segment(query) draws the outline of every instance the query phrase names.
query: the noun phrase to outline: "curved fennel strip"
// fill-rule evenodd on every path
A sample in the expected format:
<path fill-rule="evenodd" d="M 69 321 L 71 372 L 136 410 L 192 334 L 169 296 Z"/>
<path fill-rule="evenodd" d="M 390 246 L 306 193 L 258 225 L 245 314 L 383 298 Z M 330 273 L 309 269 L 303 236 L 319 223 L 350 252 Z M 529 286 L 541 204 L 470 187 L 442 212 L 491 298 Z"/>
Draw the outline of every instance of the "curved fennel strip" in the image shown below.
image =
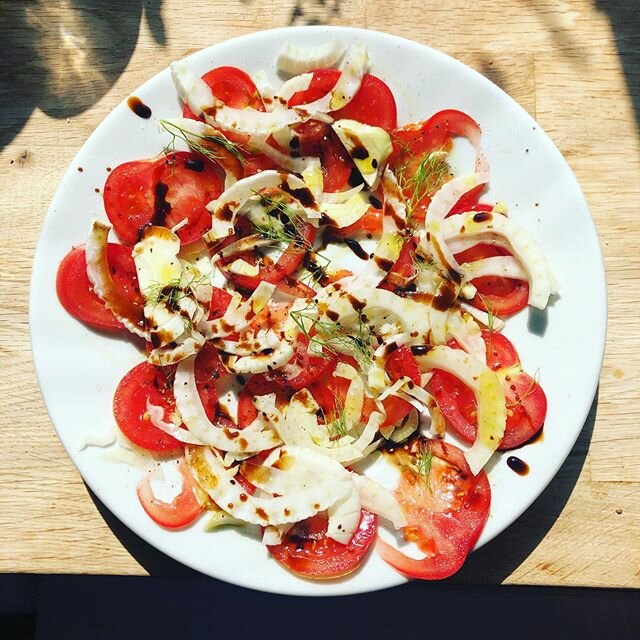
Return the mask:
<path fill-rule="evenodd" d="M 221 355 L 221 359 L 228 370 L 238 374 L 251 374 L 264 373 L 284 366 L 292 357 L 294 353 L 294 349 L 290 344 L 283 340 L 279 340 L 274 348 L 267 347 L 263 349 L 244 356 L 226 355 Z"/>
<path fill-rule="evenodd" d="M 457 177 L 447 182 L 434 194 L 427 210 L 425 224 L 426 233 L 422 238 L 421 245 L 426 253 L 431 256 L 443 274 L 447 274 L 450 279 L 456 282 L 460 280 L 459 272 L 460 266 L 454 257 L 445 240 L 446 235 L 443 229 L 445 217 L 462 196 L 478 186 L 487 183 L 489 179 L 489 173 L 483 172 Z"/>
<path fill-rule="evenodd" d="M 407 211 L 406 204 L 396 178 L 392 171 L 387 166 L 381 177 L 384 197 L 383 222 L 382 234 L 374 253 L 375 257 L 395 262 L 399 256 L 402 246 L 402 241 L 399 234 L 406 227 Z"/>
<path fill-rule="evenodd" d="M 330 67 L 336 64 L 344 52 L 345 48 L 342 44 L 336 41 L 331 41 L 320 45 L 312 46 L 303 46 L 294 44 L 290 42 L 286 42 L 278 55 L 276 62 L 278 69 L 290 74 L 302 74 L 316 69 Z"/>
<path fill-rule="evenodd" d="M 317 478 L 316 481 L 333 483 L 337 480 L 347 486 L 346 478 L 352 479 L 352 475 L 334 462 L 303 448 L 289 449 L 285 448 L 272 452 L 261 466 L 247 476 L 250 481 L 263 491 L 273 494 L 285 495 L 294 493 L 311 478 Z M 361 515 L 361 505 L 359 495 L 353 482 L 349 491 L 345 492 L 336 502 L 327 508 L 328 522 L 326 535 L 343 544 L 347 544 L 357 529 Z M 249 464 L 243 466 L 243 470 L 248 470 Z M 291 451 L 295 451 L 295 455 L 291 455 Z"/>
<path fill-rule="evenodd" d="M 164 408 L 159 406 L 153 405 L 147 397 L 146 409 L 150 422 L 157 428 L 172 436 L 177 440 L 186 444 L 201 445 L 205 444 L 201 440 L 188 431 L 171 421 L 168 422 L 164 420 Z"/>
<path fill-rule="evenodd" d="M 86 262 L 87 266 L 86 271 L 94 291 L 116 318 L 120 322 L 131 332 L 145 339 L 149 339 L 149 335 L 145 328 L 143 310 L 132 303 L 116 285 L 112 278 L 107 256 L 109 225 L 94 220 L 85 247 Z"/>
<path fill-rule="evenodd" d="M 183 263 L 178 257 L 181 245 L 177 235 L 164 227 L 151 225 L 144 228 L 132 252 L 138 278 L 139 286 L 145 300 L 144 313 L 146 326 L 149 330 L 149 339 L 153 348 L 147 359 L 153 364 L 164 366 L 173 364 L 199 351 L 205 343 L 204 337 L 193 327 L 204 317 L 204 311 L 197 302 L 197 287 L 194 283 L 195 274 L 200 274 L 199 270 L 192 266 L 184 268 Z"/>
<path fill-rule="evenodd" d="M 479 242 L 485 234 L 499 235 L 507 240 L 511 251 L 519 262 L 526 273 L 529 284 L 529 304 L 540 309 L 545 309 L 550 295 L 558 292 L 558 284 L 540 247 L 531 234 L 505 216 L 499 213 L 485 214 L 479 221 L 476 213 L 470 212 L 451 216 L 445 220 L 441 228 L 446 238 L 467 237 L 476 238 Z"/>
<path fill-rule="evenodd" d="M 320 162 L 319 158 L 311 156 L 306 156 L 294 157 L 278 150 L 271 145 L 263 138 L 254 137 L 250 139 L 251 146 L 271 159 L 278 165 L 291 172 L 301 174 L 310 166 L 315 166 L 320 167 Z"/>
<path fill-rule="evenodd" d="M 480 277 L 493 276 L 497 276 L 514 279 L 524 280 L 528 280 L 528 274 L 517 260 L 511 256 L 495 256 L 467 263 L 462 263 L 460 267 L 466 278 L 470 280 Z"/>
<path fill-rule="evenodd" d="M 295 93 L 307 90 L 313 78 L 313 73 L 303 73 L 289 79 L 281 86 L 274 99 L 272 109 L 274 110 L 278 109 L 282 110 L 286 109 L 289 101 Z"/>
<path fill-rule="evenodd" d="M 337 441 L 330 443 L 326 434 L 319 426 L 317 417 L 318 405 L 307 390 L 303 389 L 294 395 L 284 413 L 280 412 L 275 406 L 275 399 L 273 395 L 255 397 L 255 403 L 259 412 L 266 414 L 268 420 L 283 441 L 288 445 L 300 446 L 344 464 L 349 464 L 360 460 L 368 453 L 367 448 L 372 442 L 378 430 L 384 419 L 384 414 L 380 412 L 373 412 L 359 437 L 355 440 L 349 436 L 342 436 Z"/>
<path fill-rule="evenodd" d="M 504 391 L 497 375 L 478 359 L 460 350 L 442 346 L 435 346 L 428 350 L 426 354 L 415 356 L 421 371 L 429 371 L 433 369 L 440 369 L 455 376 L 473 391 L 477 402 L 478 428 L 475 441 L 470 449 L 465 452 L 465 457 L 474 476 L 483 468 L 499 445 L 504 433 L 506 422 L 506 403 Z"/>
<path fill-rule="evenodd" d="M 407 525 L 406 517 L 394 495 L 379 483 L 368 477 L 353 473 L 352 478 L 358 492 L 363 509 L 373 512 L 379 516 L 388 520 L 393 524 L 394 528 L 399 529 Z"/>
<path fill-rule="evenodd" d="M 323 114 L 342 108 L 351 101 L 359 89 L 368 65 L 368 57 L 365 45 L 352 45 L 347 52 L 341 66 L 342 73 L 333 89 L 325 96 L 311 103 L 290 108 L 262 112 L 249 108 L 240 109 L 229 107 L 217 100 L 208 86 L 185 62 L 175 62 L 171 64 L 171 73 L 174 84 L 180 97 L 196 115 L 204 116 L 205 122 L 228 131 L 235 131 L 252 136 L 262 136 L 267 137 L 283 127 L 305 121 L 319 113 Z"/>
<path fill-rule="evenodd" d="M 184 424 L 193 435 L 204 444 L 215 447 L 219 450 L 242 453 L 252 452 L 256 453 L 280 445 L 280 440 L 272 430 L 260 431 L 249 428 L 243 430 L 217 426 L 209 420 L 197 390 L 194 371 L 195 357 L 191 357 L 180 362 L 176 370 L 174 386 L 174 394 L 176 406 Z"/>
<path fill-rule="evenodd" d="M 345 419 L 349 425 L 359 424 L 364 402 L 365 392 L 363 380 L 359 372 L 352 366 L 345 363 L 339 362 L 333 375 L 342 378 L 348 379 L 350 383 L 344 402 L 344 413 Z M 368 441 L 365 446 L 369 444 Z"/>
<path fill-rule="evenodd" d="M 236 518 L 248 523 L 260 525 L 280 525 L 294 522 L 298 522 L 328 509 L 354 492 L 354 486 L 349 473 L 338 464 L 324 457 L 322 462 L 317 460 L 318 456 L 311 451 L 293 446 L 286 446 L 276 450 L 279 457 L 272 466 L 284 466 L 289 464 L 288 458 L 301 458 L 302 462 L 309 463 L 307 470 L 296 491 L 278 496 L 252 496 L 247 494 L 242 486 L 234 480 L 234 473 L 226 469 L 218 456 L 211 449 L 201 448 L 191 448 L 186 452 L 190 468 L 194 471 L 199 484 L 222 509 Z M 324 471 L 318 475 L 318 467 Z M 337 466 L 344 474 L 337 472 Z"/>
<path fill-rule="evenodd" d="M 278 188 L 288 193 L 301 204 L 302 209 L 309 220 L 316 219 L 321 215 L 317 212 L 317 204 L 310 190 L 304 181 L 292 174 L 273 170 L 266 170 L 238 181 L 206 206 L 212 215 L 212 229 L 203 237 L 211 242 L 228 237 L 234 233 L 235 220 L 238 212 L 242 206 L 259 191 L 270 188 Z"/>

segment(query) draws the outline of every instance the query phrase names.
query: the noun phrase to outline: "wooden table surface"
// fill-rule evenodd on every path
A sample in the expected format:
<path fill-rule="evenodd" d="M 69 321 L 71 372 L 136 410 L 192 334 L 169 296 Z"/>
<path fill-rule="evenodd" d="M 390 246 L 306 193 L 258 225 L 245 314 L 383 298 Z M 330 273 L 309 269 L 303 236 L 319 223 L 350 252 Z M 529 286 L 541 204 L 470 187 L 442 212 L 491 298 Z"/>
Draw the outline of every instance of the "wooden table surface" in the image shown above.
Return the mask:
<path fill-rule="evenodd" d="M 637 0 L 587 1 L 526 0 L 433 2 L 316 0 L 307 2 L 240 0 L 218 3 L 189 0 L 52 1 L 0 4 L 0 33 L 4 47 L 0 62 L 0 163 L 1 223 L 0 298 L 1 418 L 4 454 L 0 458 L 0 571 L 49 573 L 178 574 L 187 571 L 134 536 L 93 499 L 60 444 L 43 405 L 32 366 L 28 321 L 28 294 L 32 260 L 42 220 L 64 170 L 86 138 L 118 102 L 173 60 L 235 35 L 292 24 L 336 24 L 367 27 L 408 37 L 439 49 L 470 64 L 506 90 L 536 118 L 558 146 L 576 174 L 595 218 L 604 252 L 609 292 L 609 319 L 607 349 L 597 398 L 574 450 L 547 490 L 514 525 L 470 558 L 455 582 L 640 587 L 640 441 L 639 432 L 640 327 L 635 306 L 640 298 L 640 146 L 640 24 Z"/>

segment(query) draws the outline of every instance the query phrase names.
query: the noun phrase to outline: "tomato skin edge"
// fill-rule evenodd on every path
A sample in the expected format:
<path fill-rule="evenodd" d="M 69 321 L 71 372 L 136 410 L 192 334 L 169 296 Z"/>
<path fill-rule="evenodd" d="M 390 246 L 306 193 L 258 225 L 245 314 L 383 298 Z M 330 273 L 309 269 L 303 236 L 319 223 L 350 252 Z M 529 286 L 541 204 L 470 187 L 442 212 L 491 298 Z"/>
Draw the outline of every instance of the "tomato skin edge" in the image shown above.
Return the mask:
<path fill-rule="evenodd" d="M 322 540 L 327 541 L 333 551 L 330 556 L 309 557 L 301 558 L 289 553 L 287 548 L 295 543 L 286 540 L 286 536 L 281 544 L 266 547 L 270 554 L 282 565 L 294 574 L 308 579 L 327 580 L 339 578 L 349 574 L 358 569 L 373 547 L 377 531 L 377 515 L 363 509 L 361 513 L 361 520 L 350 542 L 346 546 L 326 538 Z"/>

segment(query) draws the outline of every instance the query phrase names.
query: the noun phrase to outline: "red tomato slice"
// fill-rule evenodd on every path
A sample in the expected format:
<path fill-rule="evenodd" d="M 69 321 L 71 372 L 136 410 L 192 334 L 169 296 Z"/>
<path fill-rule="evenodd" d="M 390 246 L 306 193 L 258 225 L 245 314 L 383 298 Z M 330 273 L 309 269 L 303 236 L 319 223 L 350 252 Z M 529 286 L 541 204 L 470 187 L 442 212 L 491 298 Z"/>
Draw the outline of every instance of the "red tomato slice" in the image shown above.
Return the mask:
<path fill-rule="evenodd" d="M 280 384 L 272 380 L 268 380 L 263 374 L 256 374 L 249 378 L 239 394 L 238 403 L 238 426 L 242 428 L 246 427 L 256 419 L 258 412 L 252 399 L 256 396 L 266 395 L 275 392 L 279 399 L 283 398 L 285 394 Z"/>
<path fill-rule="evenodd" d="M 366 234 L 377 235 L 382 232 L 383 216 L 382 210 L 370 208 L 359 220 L 349 226 L 334 230 L 335 234 L 341 237 L 348 237 L 359 234 Z"/>
<path fill-rule="evenodd" d="M 67 312 L 77 319 L 97 329 L 109 331 L 121 331 L 128 332 L 106 307 L 102 301 L 94 292 L 86 272 L 86 255 L 83 247 L 78 247 L 71 250 L 60 263 L 56 279 L 56 288 L 58 299 Z M 142 307 L 143 301 L 139 290 L 135 267 L 129 247 L 113 243 L 108 243 L 107 256 L 113 280 L 131 302 Z"/>
<path fill-rule="evenodd" d="M 410 403 L 396 396 L 389 396 L 382 401 L 386 413 L 386 417 L 381 427 L 393 426 L 398 426 L 411 412 L 414 408 Z M 369 407 L 368 414 L 371 414 L 371 407 Z M 363 422 L 367 423 L 364 419 Z"/>
<path fill-rule="evenodd" d="M 359 91 L 350 103 L 343 108 L 330 113 L 336 119 L 353 119 L 372 126 L 376 126 L 391 130 L 397 126 L 397 108 L 393 94 L 386 83 L 379 78 L 370 74 L 365 74 Z M 326 95 L 335 85 L 341 73 L 338 69 L 327 68 L 313 71 L 313 78 L 307 90 L 295 93 L 289 101 L 289 106 L 295 106 L 312 102 Z"/>
<path fill-rule="evenodd" d="M 479 125 L 469 116 L 461 111 L 449 109 L 438 112 L 422 123 L 412 124 L 395 130 L 392 135 L 394 150 L 389 161 L 390 166 L 396 171 L 402 169 L 405 179 L 409 179 L 417 170 L 425 155 L 437 150 L 450 151 L 453 137 L 458 136 L 466 137 L 475 143 L 479 140 L 481 133 Z M 414 216 L 417 221 L 422 221 L 434 192 L 426 194 L 414 208 Z M 469 207 L 476 202 L 484 186 L 481 185 L 463 196 L 454 208 L 462 205 Z M 410 198 L 413 191 L 409 188 L 405 190 L 405 197 Z"/>
<path fill-rule="evenodd" d="M 453 445 L 437 440 L 414 438 L 406 445 L 388 456 L 396 461 L 402 472 L 399 486 L 394 493 L 406 516 L 408 524 L 403 530 L 405 539 L 416 543 L 426 555 L 424 559 L 409 558 L 382 540 L 378 539 L 377 548 L 382 558 L 394 568 L 408 577 L 430 580 L 439 580 L 450 576 L 460 569 L 477 540 L 488 518 L 491 499 L 491 490 L 484 470 L 474 477 L 467 464 L 462 451 Z"/>
<path fill-rule="evenodd" d="M 104 187 L 104 202 L 106 213 L 120 239 L 127 244 L 136 244 L 141 229 L 149 223 L 171 227 L 185 219 L 189 222 L 176 232 L 184 245 L 199 239 L 210 228 L 211 220 L 205 205 L 222 193 L 222 182 L 215 166 L 200 155 L 190 152 L 177 152 L 154 161 L 137 161 L 125 163 L 115 168 L 110 174 Z"/>
<path fill-rule="evenodd" d="M 245 154 L 243 165 L 245 177 L 248 177 L 262 171 L 273 169 L 278 169 L 279 167 L 276 163 L 267 156 L 263 154 Z"/>
<path fill-rule="evenodd" d="M 412 237 L 405 242 L 396 261 L 382 281 L 378 284 L 378 288 L 393 291 L 405 288 L 411 278 L 415 276 L 414 258 L 418 242 L 415 237 Z"/>
<path fill-rule="evenodd" d="M 349 380 L 334 375 L 331 369 L 307 387 L 322 410 L 327 421 L 337 419 L 339 406 L 343 408 L 350 384 Z M 382 401 L 387 417 L 381 426 L 399 425 L 402 421 L 413 409 L 411 404 L 396 396 L 389 396 Z M 367 423 L 372 412 L 379 410 L 372 398 L 365 398 L 360 420 L 363 424 Z M 346 362 L 357 368 L 359 368 L 355 360 L 341 354 L 337 360 Z"/>
<path fill-rule="evenodd" d="M 336 578 L 351 573 L 362 563 L 377 534 L 377 516 L 363 509 L 359 525 L 350 542 L 346 545 L 337 542 L 326 536 L 327 519 L 320 514 L 296 524 L 285 536 L 281 544 L 267 547 L 276 560 L 292 572 L 307 578 L 320 579 Z"/>
<path fill-rule="evenodd" d="M 408 152 L 412 155 L 421 156 L 436 150 L 443 149 L 447 150 L 451 144 L 451 139 L 456 136 L 465 137 L 473 141 L 479 138 L 481 134 L 480 126 L 469 116 L 463 112 L 451 109 L 447 109 L 438 112 L 422 123 L 411 124 L 396 130 L 393 134 L 394 144 L 394 152 L 393 159 L 397 161 L 403 152 Z"/>
<path fill-rule="evenodd" d="M 421 385 L 421 376 L 418 364 L 410 350 L 406 345 L 401 345 L 387 358 L 386 365 L 386 370 L 394 382 L 402 377 L 406 376 L 410 378 L 414 384 Z"/>
<path fill-rule="evenodd" d="M 262 100 L 252 79 L 246 72 L 238 68 L 230 66 L 221 66 L 213 69 L 203 75 L 202 79 L 212 90 L 214 96 L 228 106 L 235 108 L 242 108 L 249 107 L 260 111 L 264 111 Z M 183 107 L 183 117 L 200 120 L 185 103 Z"/>
<path fill-rule="evenodd" d="M 232 295 L 224 289 L 216 287 L 212 287 L 213 290 L 212 297 L 210 304 L 208 320 L 211 320 L 223 317 L 227 309 L 232 298 Z"/>
<path fill-rule="evenodd" d="M 146 414 L 147 410 L 147 400 L 154 405 L 163 407 L 165 411 L 164 419 L 168 421 L 175 408 L 175 403 L 171 386 L 167 377 L 168 373 L 166 369 L 158 367 L 146 362 L 142 362 L 129 371 L 121 380 L 114 394 L 113 409 L 115 420 L 122 433 L 133 443 L 145 449 L 153 451 L 165 451 L 178 449 L 184 446 L 181 442 L 153 425 Z"/>
<path fill-rule="evenodd" d="M 150 160 L 127 162 L 119 165 L 109 174 L 104 187 L 103 199 L 106 213 L 120 239 L 127 244 L 135 244 L 138 239 L 140 229 L 150 222 L 154 216 L 156 205 L 156 187 L 162 167 L 158 162 Z"/>
<path fill-rule="evenodd" d="M 347 184 L 353 172 L 360 183 L 362 179 L 348 153 L 332 129 L 320 150 L 320 158 L 323 174 L 324 184 L 323 188 L 325 192 L 335 192 L 343 189 Z"/>
<path fill-rule="evenodd" d="M 286 366 L 264 374 L 257 374 L 263 376 L 266 384 L 273 383 L 280 386 L 281 390 L 296 391 L 309 386 L 321 377 L 334 371 L 337 363 L 336 357 L 330 353 L 323 357 L 309 353 L 309 341 L 307 337 L 301 334 L 298 338 L 295 355 Z"/>
<path fill-rule="evenodd" d="M 176 231 L 183 245 L 199 240 L 211 227 L 211 215 L 206 208 L 207 204 L 218 197 L 223 192 L 223 184 L 215 165 L 198 154 L 191 152 L 178 152 L 160 160 L 162 168 L 156 188 L 156 210 L 152 222 L 171 228 L 186 219 L 187 223 Z"/>
<path fill-rule="evenodd" d="M 181 528 L 193 522 L 203 509 L 197 497 L 197 485 L 184 459 L 182 457 L 178 462 L 178 467 L 183 480 L 182 491 L 169 503 L 162 501 L 155 497 L 151 484 L 151 474 L 149 474 L 138 484 L 136 492 L 143 509 L 156 523 L 167 528 Z"/>
<path fill-rule="evenodd" d="M 478 201 L 486 185 L 484 184 L 480 184 L 461 196 L 457 202 L 447 214 L 445 217 L 474 210 L 481 210 Z M 488 210 L 491 211 L 492 207 Z"/>
<path fill-rule="evenodd" d="M 496 276 L 484 276 L 471 281 L 478 291 L 470 303 L 475 307 L 492 313 L 497 316 L 506 316 L 511 315 L 525 308 L 528 304 L 529 290 L 528 282 L 520 280 Z M 503 255 L 510 255 L 506 249 L 490 244 L 479 244 L 464 251 L 460 252 L 454 256 L 459 263 L 472 262 L 485 258 Z"/>
<path fill-rule="evenodd" d="M 547 405 L 546 396 L 538 382 L 522 370 L 517 352 L 512 343 L 503 335 L 495 332 L 483 331 L 483 337 L 487 346 L 487 364 L 502 379 L 505 391 L 507 410 L 507 419 L 505 433 L 500 445 L 499 450 L 507 450 L 520 446 L 529 440 L 542 428 L 546 415 Z M 475 440 L 477 428 L 477 403 L 473 392 L 455 377 L 445 372 L 436 370 L 430 382 L 430 388 L 441 411 L 451 426 L 464 440 L 471 442 Z"/>
<path fill-rule="evenodd" d="M 212 423 L 216 420 L 218 396 L 216 388 L 216 381 L 221 378 L 230 375 L 227 371 L 220 360 L 217 349 L 209 343 L 205 344 L 196 357 L 194 370 L 195 376 L 196 386 L 207 416 Z"/>

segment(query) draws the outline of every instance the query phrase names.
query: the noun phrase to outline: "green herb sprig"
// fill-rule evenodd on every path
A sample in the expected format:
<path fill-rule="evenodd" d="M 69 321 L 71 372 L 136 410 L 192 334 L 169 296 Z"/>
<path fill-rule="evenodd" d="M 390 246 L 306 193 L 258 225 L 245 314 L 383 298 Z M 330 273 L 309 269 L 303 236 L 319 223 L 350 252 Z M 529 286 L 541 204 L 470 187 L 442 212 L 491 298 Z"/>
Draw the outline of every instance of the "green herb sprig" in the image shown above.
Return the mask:
<path fill-rule="evenodd" d="M 194 151 L 215 162 L 221 159 L 221 156 L 213 149 L 199 141 L 209 142 L 221 146 L 229 152 L 242 163 L 244 163 L 244 157 L 241 152 L 242 147 L 231 141 L 222 134 L 206 135 L 202 135 L 191 132 L 180 126 L 172 122 L 165 120 L 160 120 L 159 123 L 172 137 L 171 142 L 165 148 L 164 152 L 175 152 L 175 143 L 176 139 L 182 139 Z"/>

